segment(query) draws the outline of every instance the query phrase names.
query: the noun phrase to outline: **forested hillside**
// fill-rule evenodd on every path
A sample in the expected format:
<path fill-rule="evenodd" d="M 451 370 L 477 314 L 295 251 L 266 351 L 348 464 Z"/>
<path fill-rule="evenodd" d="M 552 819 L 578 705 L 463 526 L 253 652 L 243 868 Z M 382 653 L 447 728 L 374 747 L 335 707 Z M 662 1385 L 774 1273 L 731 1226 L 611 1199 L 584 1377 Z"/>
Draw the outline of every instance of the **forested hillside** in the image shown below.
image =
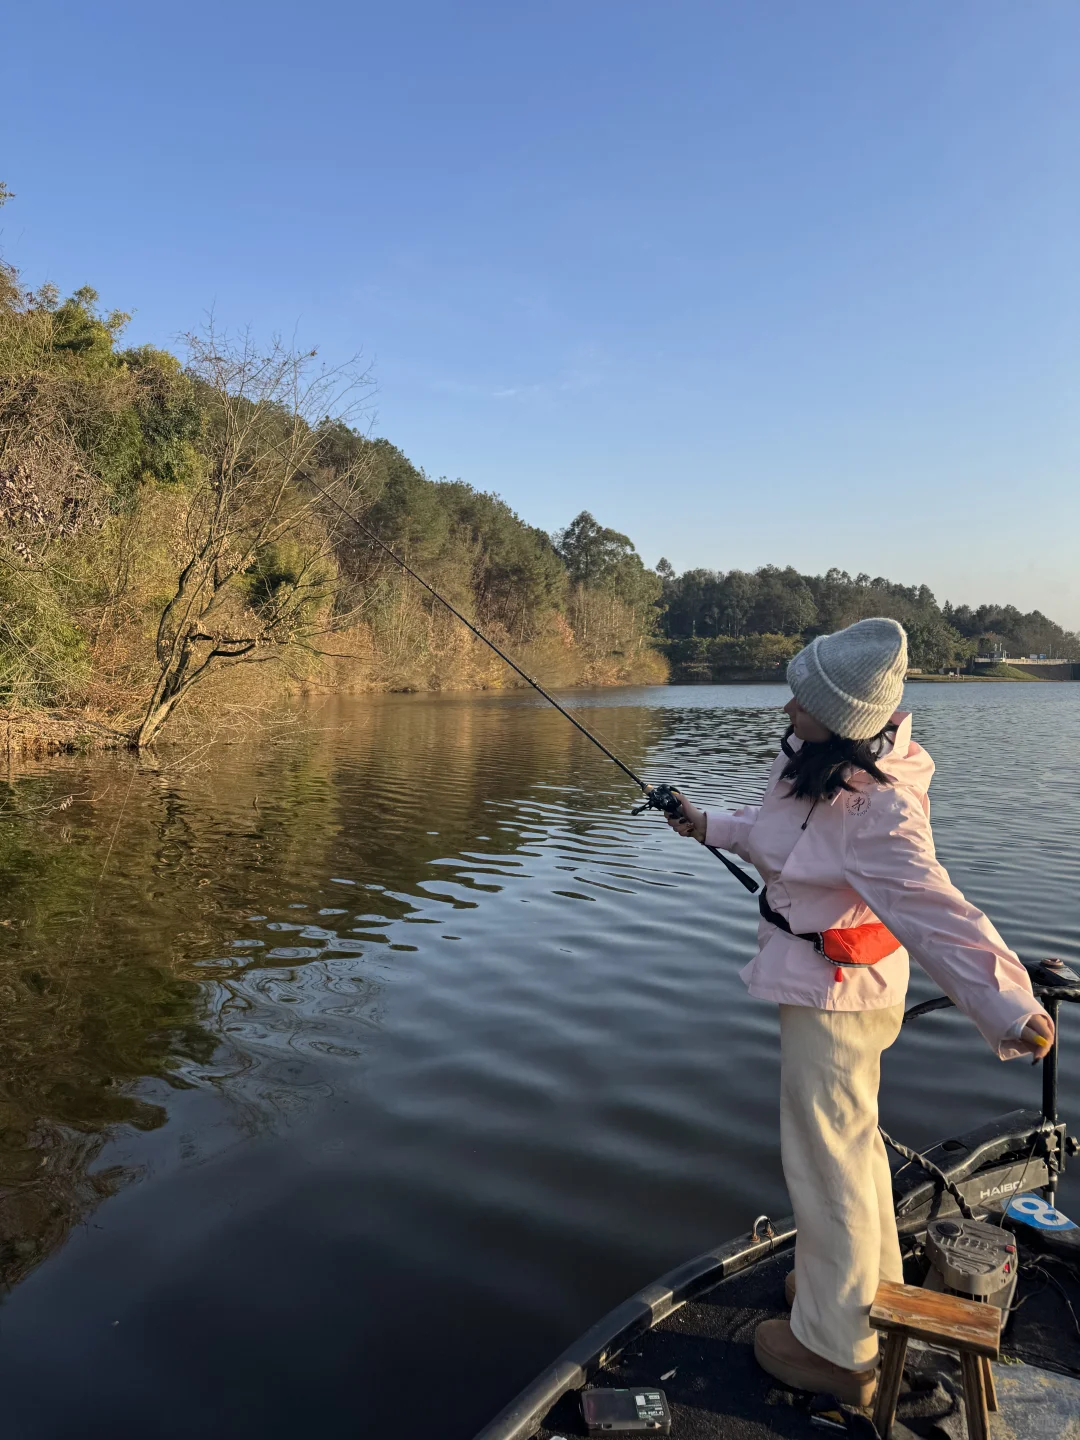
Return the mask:
<path fill-rule="evenodd" d="M 9 267 L 0 269 L 0 704 L 9 715 L 76 713 L 150 744 L 177 709 L 201 722 L 244 717 L 291 686 L 429 689 L 514 684 L 513 674 L 359 533 L 349 516 L 361 518 L 464 611 L 553 685 L 664 679 L 667 666 L 652 644 L 661 580 L 644 566 L 630 541 L 583 515 L 555 538 L 525 523 L 502 501 L 460 482 L 432 481 L 388 441 L 369 438 L 360 427 L 371 380 L 359 368 L 322 369 L 318 357 L 209 331 L 189 337 L 184 362 L 162 349 L 123 347 L 127 315 L 101 312 L 90 287 L 63 299 L 49 286 L 30 292 Z"/>
<path fill-rule="evenodd" d="M 817 578 L 770 566 L 754 572 L 648 570 L 629 539 L 583 512 L 552 536 L 524 522 L 499 498 L 462 482 L 430 479 L 386 439 L 372 439 L 363 424 L 372 380 L 358 365 L 324 369 L 317 355 L 206 331 L 188 336 L 183 359 L 151 346 L 124 347 L 125 314 L 102 311 L 88 286 L 64 299 L 49 285 L 29 291 L 12 268 L 0 265 L 0 710 L 26 735 L 56 715 L 148 746 L 178 712 L 189 727 L 242 723 L 297 688 L 432 689 L 504 686 L 519 683 L 501 662 L 385 556 L 353 522 L 358 518 L 545 682 L 555 686 L 660 681 L 671 659 L 687 673 L 714 675 L 779 667 L 808 637 L 872 614 L 894 615 L 910 629 L 913 665 L 941 670 L 981 650 L 1080 656 L 1080 642 L 1038 613 L 939 606 L 929 590 L 833 571 Z"/>

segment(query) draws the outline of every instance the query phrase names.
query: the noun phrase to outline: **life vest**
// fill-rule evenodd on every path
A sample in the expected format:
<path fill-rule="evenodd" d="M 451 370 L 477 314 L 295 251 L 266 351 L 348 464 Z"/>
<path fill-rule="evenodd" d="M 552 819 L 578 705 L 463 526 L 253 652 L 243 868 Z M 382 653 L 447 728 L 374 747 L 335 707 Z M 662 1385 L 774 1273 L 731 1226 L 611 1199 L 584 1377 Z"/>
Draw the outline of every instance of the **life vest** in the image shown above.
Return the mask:
<path fill-rule="evenodd" d="M 823 932 L 802 933 L 793 931 L 786 919 L 770 907 L 764 889 L 759 898 L 759 912 L 766 921 L 785 932 L 812 943 L 816 952 L 831 961 L 836 967 L 833 979 L 837 982 L 844 981 L 844 967 L 873 965 L 900 948 L 900 941 L 880 922 L 851 927 L 829 929 Z"/>

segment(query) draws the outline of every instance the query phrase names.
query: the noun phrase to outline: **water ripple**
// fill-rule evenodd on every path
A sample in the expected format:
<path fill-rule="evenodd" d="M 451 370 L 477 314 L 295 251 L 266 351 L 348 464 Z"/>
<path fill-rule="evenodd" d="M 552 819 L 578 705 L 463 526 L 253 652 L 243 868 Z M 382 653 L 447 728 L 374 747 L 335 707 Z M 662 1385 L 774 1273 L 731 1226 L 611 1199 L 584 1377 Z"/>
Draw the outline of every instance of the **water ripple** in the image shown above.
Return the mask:
<path fill-rule="evenodd" d="M 490 1403 L 639 1283 L 787 1202 L 777 1152 L 777 1014 L 748 998 L 737 975 L 754 946 L 756 907 L 706 852 L 675 837 L 656 815 L 631 816 L 637 793 L 562 718 L 523 695 L 335 699 L 285 743 L 229 753 L 207 772 L 130 771 L 128 758 L 71 759 L 20 781 L 27 816 L 6 831 L 6 927 L 0 927 L 5 1118 L 0 1178 L 22 1186 L 9 1281 L 47 1260 L 41 1279 L 8 1295 L 6 1395 L 45 1440 L 107 1410 L 113 1430 L 135 1431 L 143 1350 L 113 1370 L 91 1358 L 104 1276 L 118 1335 L 137 1337 L 146 1315 L 159 1326 L 148 1383 L 176 1398 L 177 1426 L 198 1431 L 200 1403 L 223 1415 L 243 1386 L 216 1363 L 246 1335 L 301 1358 L 274 1377 L 283 1405 L 258 1421 L 267 1438 L 334 1422 L 330 1398 L 358 1385 L 381 1415 L 395 1375 L 437 1331 L 447 1367 L 439 1388 L 461 1398 L 479 1353 L 497 1356 Z M 1080 811 L 1073 772 L 1080 685 L 910 687 L 918 735 L 939 765 L 931 796 L 939 851 L 954 877 L 1022 953 L 1080 961 Z M 568 700 L 641 775 L 674 781 L 707 807 L 757 801 L 784 725 L 779 688 L 745 686 L 577 694 Z M 1037 1099 L 1038 1072 L 997 1064 L 967 1022 L 941 1014 L 906 1031 L 884 1062 L 883 1109 L 888 1128 L 917 1143 Z M 1076 1057 L 1066 1049 L 1061 1082 L 1064 1111 L 1080 1116 Z M 60 813 L 40 804 L 72 792 L 96 798 Z M 75 1231 L 96 1205 L 99 1228 Z M 933 992 L 916 972 L 913 999 Z"/>

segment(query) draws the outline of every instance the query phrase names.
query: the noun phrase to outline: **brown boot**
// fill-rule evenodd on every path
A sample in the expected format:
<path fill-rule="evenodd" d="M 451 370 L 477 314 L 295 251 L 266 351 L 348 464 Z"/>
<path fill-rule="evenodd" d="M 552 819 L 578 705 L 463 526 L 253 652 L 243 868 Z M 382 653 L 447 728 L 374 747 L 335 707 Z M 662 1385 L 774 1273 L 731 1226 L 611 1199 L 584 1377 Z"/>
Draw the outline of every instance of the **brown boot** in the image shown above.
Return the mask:
<path fill-rule="evenodd" d="M 796 1280 L 794 1268 L 785 1276 L 784 1289 L 784 1295 L 785 1301 L 789 1309 L 793 1306 L 796 1293 Z"/>
<path fill-rule="evenodd" d="M 762 1369 L 785 1385 L 801 1390 L 832 1393 L 844 1404 L 865 1407 L 872 1403 L 877 1381 L 876 1369 L 854 1370 L 843 1368 L 812 1352 L 795 1337 L 786 1318 L 765 1320 L 756 1327 L 754 1338 L 755 1358 Z"/>

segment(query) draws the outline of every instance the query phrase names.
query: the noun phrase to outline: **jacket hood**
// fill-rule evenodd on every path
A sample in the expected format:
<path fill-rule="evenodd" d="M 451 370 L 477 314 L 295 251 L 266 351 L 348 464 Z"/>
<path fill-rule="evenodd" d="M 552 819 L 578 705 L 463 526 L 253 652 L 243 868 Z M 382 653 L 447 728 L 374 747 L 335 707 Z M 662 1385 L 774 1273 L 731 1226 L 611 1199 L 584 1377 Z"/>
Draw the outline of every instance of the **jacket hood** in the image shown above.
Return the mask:
<path fill-rule="evenodd" d="M 910 786 L 924 793 L 928 791 L 935 769 L 934 762 L 926 751 L 912 739 L 912 717 L 910 713 L 898 710 L 892 715 L 892 723 L 897 725 L 897 733 L 891 746 L 877 762 L 879 768 L 898 783 Z"/>

